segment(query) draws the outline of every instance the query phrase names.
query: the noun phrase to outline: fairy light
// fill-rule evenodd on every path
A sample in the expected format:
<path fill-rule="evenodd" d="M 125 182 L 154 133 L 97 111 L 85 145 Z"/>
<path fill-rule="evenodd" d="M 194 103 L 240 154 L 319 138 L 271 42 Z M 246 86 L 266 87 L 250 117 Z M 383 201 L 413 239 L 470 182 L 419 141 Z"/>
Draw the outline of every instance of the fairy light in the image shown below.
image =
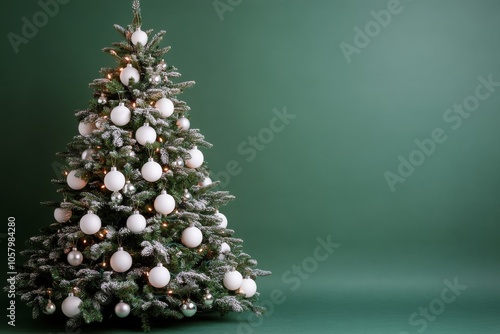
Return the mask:
<path fill-rule="evenodd" d="M 128 62 L 130 62 L 130 58 L 127 56 L 125 56 L 124 59 Z"/>
<path fill-rule="evenodd" d="M 133 109 L 134 108 L 136 108 L 136 104 L 134 101 L 132 104 Z"/>
<path fill-rule="evenodd" d="M 66 176 L 69 174 L 68 171 L 64 171 L 63 175 L 64 174 Z"/>
<path fill-rule="evenodd" d="M 112 78 L 112 74 L 110 72 L 107 76 L 108 79 L 111 79 Z"/>
<path fill-rule="evenodd" d="M 153 212 L 151 211 L 153 210 L 151 206 L 148 206 L 147 209 L 149 212 Z"/>
<path fill-rule="evenodd" d="M 163 143 L 163 138 L 162 137 L 158 137 L 158 141 L 161 143 Z"/>
<path fill-rule="evenodd" d="M 164 169 L 164 172 L 168 172 L 169 171 L 168 167 L 164 167 L 163 171 Z"/>
<path fill-rule="evenodd" d="M 167 226 L 168 228 L 168 223 L 167 222 L 163 222 L 162 225 L 162 227 L 166 228 Z"/>
<path fill-rule="evenodd" d="M 104 189 L 106 188 L 104 184 L 102 185 L 101 186 L 101 187 L 99 188 Z"/>
<path fill-rule="evenodd" d="M 159 152 L 161 150 L 158 148 L 156 148 L 155 152 Z"/>
<path fill-rule="evenodd" d="M 119 68 L 120 73 L 122 70 L 123 72 L 123 68 Z"/>
<path fill-rule="evenodd" d="M 174 294 L 173 293 L 173 290 L 169 290 L 166 292 L 170 295 Z"/>
<path fill-rule="evenodd" d="M 110 53 L 115 56 L 117 54 L 115 50 L 111 50 Z"/>

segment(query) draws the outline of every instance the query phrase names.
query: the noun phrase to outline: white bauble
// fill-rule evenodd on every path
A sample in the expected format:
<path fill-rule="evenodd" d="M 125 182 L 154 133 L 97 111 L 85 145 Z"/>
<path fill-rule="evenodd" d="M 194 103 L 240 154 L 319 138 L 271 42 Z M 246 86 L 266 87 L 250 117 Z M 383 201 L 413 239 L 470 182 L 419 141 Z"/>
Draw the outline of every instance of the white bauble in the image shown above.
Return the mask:
<path fill-rule="evenodd" d="M 253 279 L 249 278 L 246 278 L 242 280 L 242 283 L 240 287 L 239 288 L 240 293 L 246 294 L 245 295 L 245 297 L 248 298 L 252 297 L 256 292 L 257 291 L 257 287 L 256 283 Z"/>
<path fill-rule="evenodd" d="M 148 35 L 143 31 L 139 28 L 132 34 L 131 39 L 133 45 L 137 45 L 139 43 L 143 46 L 145 46 L 147 44 L 148 40 Z"/>
<path fill-rule="evenodd" d="M 225 254 L 230 252 L 231 250 L 230 246 L 225 242 L 224 241 L 221 245 L 220 249 L 220 253 L 221 253 Z"/>
<path fill-rule="evenodd" d="M 203 153 L 195 147 L 191 148 L 188 152 L 191 157 L 191 158 L 185 160 L 185 164 L 190 168 L 196 168 L 200 167 L 203 163 L 204 159 Z"/>
<path fill-rule="evenodd" d="M 155 108 L 159 110 L 162 118 L 164 118 L 168 117 L 172 115 L 174 111 L 174 105 L 172 101 L 170 99 L 166 98 L 161 98 L 156 102 L 155 107 Z"/>
<path fill-rule="evenodd" d="M 120 301 L 115 307 L 115 313 L 118 317 L 123 318 L 129 315 L 130 313 L 130 305 L 122 301 Z"/>
<path fill-rule="evenodd" d="M 117 167 L 111 167 L 111 171 L 106 174 L 104 179 L 104 183 L 107 189 L 114 192 L 114 191 L 118 191 L 122 189 L 124 187 L 125 183 L 125 177 L 121 172 L 117 171 Z"/>
<path fill-rule="evenodd" d="M 83 261 L 83 254 L 79 251 L 78 251 L 76 247 L 74 247 L 71 252 L 68 253 L 67 258 L 68 263 L 73 266 L 77 266 L 81 264 Z"/>
<path fill-rule="evenodd" d="M 148 278 L 150 284 L 155 287 L 157 288 L 161 288 L 165 286 L 169 283 L 170 279 L 170 273 L 167 268 L 163 267 L 162 263 L 158 263 L 158 265 L 154 268 L 150 270 Z"/>
<path fill-rule="evenodd" d="M 225 215 L 217 211 L 215 214 L 215 216 L 222 220 L 221 221 L 219 224 L 220 227 L 225 228 L 227 227 L 228 223 L 228 221 Z"/>
<path fill-rule="evenodd" d="M 200 245 L 202 241 L 203 237 L 201 230 L 195 227 L 188 227 L 183 231 L 181 239 L 182 243 L 186 246 L 190 248 L 194 248 Z"/>
<path fill-rule="evenodd" d="M 68 209 L 60 208 L 56 208 L 54 211 L 54 217 L 57 222 L 62 223 L 66 222 L 70 219 L 72 215 L 72 211 Z"/>
<path fill-rule="evenodd" d="M 147 163 L 144 164 L 141 169 L 141 174 L 144 179 L 150 182 L 155 182 L 161 178 L 162 174 L 162 170 L 161 165 L 154 161 L 153 158 L 149 158 Z"/>
<path fill-rule="evenodd" d="M 101 226 L 101 219 L 95 214 L 94 214 L 92 210 L 89 210 L 88 213 L 83 216 L 80 220 L 80 228 L 82 232 L 88 235 L 91 235 L 96 233 L 100 230 Z"/>
<path fill-rule="evenodd" d="M 172 212 L 175 208 L 175 201 L 173 197 L 171 195 L 167 194 L 165 190 L 162 190 L 160 195 L 159 195 L 155 198 L 154 205 L 155 211 L 159 213 L 167 215 L 168 214 Z"/>
<path fill-rule="evenodd" d="M 225 255 L 231 251 L 231 249 L 229 245 L 225 242 L 224 241 L 221 245 L 220 250 L 218 257 L 219 260 L 223 260 L 225 259 Z"/>
<path fill-rule="evenodd" d="M 132 258 L 130 254 L 128 252 L 124 251 L 122 247 L 119 247 L 117 251 L 111 256 L 110 260 L 110 264 L 112 269 L 117 272 L 125 272 L 131 268 L 132 264 Z"/>
<path fill-rule="evenodd" d="M 116 125 L 119 126 L 123 126 L 129 123 L 131 119 L 131 112 L 129 108 L 125 107 L 123 102 L 120 102 L 119 105 L 112 109 L 110 116 L 111 121 Z"/>
<path fill-rule="evenodd" d="M 84 180 L 76 176 L 77 171 L 76 170 L 71 170 L 67 176 L 67 179 L 66 179 L 68 186 L 74 190 L 79 190 L 83 188 L 87 185 L 87 181 Z"/>
<path fill-rule="evenodd" d="M 80 311 L 79 307 L 82 302 L 83 301 L 79 298 L 73 295 L 73 293 L 69 293 L 68 297 L 64 299 L 61 306 L 62 310 L 62 312 L 68 317 L 73 317 L 79 314 L 81 312 Z"/>
<path fill-rule="evenodd" d="M 129 216 L 126 223 L 127 227 L 131 232 L 136 233 L 142 232 L 146 226 L 146 220 L 144 216 L 139 213 L 140 212 L 136 210 L 131 216 Z"/>
<path fill-rule="evenodd" d="M 211 178 L 207 177 L 206 177 L 198 183 L 198 186 L 203 187 L 204 187 L 208 186 L 212 184 L 212 182 Z"/>
<path fill-rule="evenodd" d="M 129 84 L 129 80 L 133 78 L 134 83 L 138 83 L 140 80 L 140 75 L 137 69 L 133 68 L 131 64 L 127 64 L 127 67 L 122 70 L 120 74 L 120 79 L 123 85 L 128 86 Z"/>
<path fill-rule="evenodd" d="M 179 118 L 176 123 L 177 127 L 181 130 L 188 131 L 190 127 L 190 123 L 189 119 L 188 119 L 183 116 Z"/>
<path fill-rule="evenodd" d="M 226 288 L 227 289 L 233 291 L 233 290 L 237 290 L 241 286 L 243 279 L 242 275 L 237 271 L 230 271 L 225 274 L 223 280 L 223 284 Z"/>
<path fill-rule="evenodd" d="M 154 143 L 156 140 L 157 136 L 156 132 L 154 128 L 150 127 L 148 123 L 145 123 L 144 125 L 137 129 L 135 136 L 136 139 L 139 144 L 144 146 L 148 143 Z"/>
<path fill-rule="evenodd" d="M 89 135 L 97 128 L 94 122 L 84 123 L 83 121 L 79 123 L 78 129 L 79 133 L 83 136 L 87 136 Z"/>

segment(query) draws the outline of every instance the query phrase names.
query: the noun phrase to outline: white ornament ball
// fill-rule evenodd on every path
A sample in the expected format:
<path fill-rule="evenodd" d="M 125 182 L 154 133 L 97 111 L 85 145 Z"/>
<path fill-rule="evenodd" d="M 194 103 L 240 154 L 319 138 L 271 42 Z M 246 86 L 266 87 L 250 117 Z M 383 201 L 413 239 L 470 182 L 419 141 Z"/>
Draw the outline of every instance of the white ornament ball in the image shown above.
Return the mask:
<path fill-rule="evenodd" d="M 85 123 L 83 121 L 79 123 L 78 129 L 79 133 L 83 136 L 87 136 L 89 135 L 97 128 L 94 122 Z"/>
<path fill-rule="evenodd" d="M 122 247 L 119 247 L 117 251 L 111 256 L 110 260 L 110 264 L 112 269 L 117 272 L 125 272 L 131 268 L 132 264 L 132 258 L 130 254 L 128 252 L 124 251 Z"/>
<path fill-rule="evenodd" d="M 243 278 L 241 274 L 237 271 L 232 271 L 228 272 L 224 275 L 223 284 L 226 288 L 227 289 L 233 291 L 233 290 L 237 290 L 241 285 L 243 281 Z"/>
<path fill-rule="evenodd" d="M 147 163 L 145 163 L 141 169 L 141 174 L 144 179 L 150 182 L 155 182 L 161 178 L 162 174 L 162 170 L 161 165 L 154 161 L 153 162 L 153 158 L 149 158 Z"/>
<path fill-rule="evenodd" d="M 115 313 L 118 317 L 123 318 L 129 315 L 130 313 L 130 305 L 122 301 L 120 301 L 115 307 Z"/>
<path fill-rule="evenodd" d="M 124 107 L 124 103 L 120 102 L 118 106 L 112 109 L 110 116 L 111 121 L 116 125 L 119 126 L 123 126 L 129 123 L 131 119 L 131 113 L 130 109 L 125 106 Z"/>
<path fill-rule="evenodd" d="M 248 298 L 252 297 L 256 292 L 257 291 L 257 287 L 256 283 L 253 279 L 249 278 L 246 278 L 242 280 L 242 283 L 240 287 L 239 288 L 240 293 L 246 294 L 245 295 L 245 297 Z"/>
<path fill-rule="evenodd" d="M 156 140 L 157 136 L 156 132 L 154 128 L 150 127 L 148 123 L 145 123 L 144 125 L 137 129 L 135 136 L 136 139 L 139 144 L 144 146 L 148 143 L 154 143 Z"/>
<path fill-rule="evenodd" d="M 225 228 L 227 227 L 228 223 L 228 221 L 225 215 L 219 212 L 218 212 L 214 214 L 216 215 L 215 216 L 222 220 L 221 221 L 219 224 L 220 227 Z"/>
<path fill-rule="evenodd" d="M 68 186 L 74 190 L 78 190 L 82 189 L 86 186 L 87 182 L 79 177 L 76 176 L 77 172 L 78 171 L 74 170 L 72 172 L 71 170 L 67 176 L 67 179 L 66 179 Z"/>
<path fill-rule="evenodd" d="M 221 245 L 220 249 L 220 253 L 221 253 L 225 254 L 230 252 L 231 250 L 230 246 L 225 242 L 224 241 Z"/>
<path fill-rule="evenodd" d="M 140 75 L 137 69 L 136 69 L 130 64 L 128 64 L 127 67 L 122 70 L 120 74 L 120 79 L 123 85 L 128 86 L 129 86 L 129 80 L 133 78 L 134 83 L 138 83 L 140 80 Z"/>
<path fill-rule="evenodd" d="M 165 190 L 162 190 L 160 195 L 159 195 L 155 198 L 154 205 L 155 211 L 162 214 L 166 215 L 172 212 L 175 208 L 175 201 L 173 197 L 171 195 L 167 194 Z"/>
<path fill-rule="evenodd" d="M 62 311 L 67 317 L 73 317 L 79 314 L 81 312 L 80 311 L 79 307 L 82 302 L 83 301 L 79 298 L 73 295 L 73 293 L 70 293 L 67 298 L 65 298 L 61 305 Z"/>
<path fill-rule="evenodd" d="M 203 153 L 195 147 L 194 148 L 189 150 L 188 152 L 191 157 L 191 158 L 185 160 L 185 164 L 190 168 L 196 168 L 200 167 L 203 163 L 204 159 Z"/>
<path fill-rule="evenodd" d="M 90 210 L 89 209 L 88 213 L 83 216 L 80 220 L 80 228 L 82 232 L 88 235 L 91 235 L 96 233 L 100 230 L 101 226 L 101 221 L 99 217 Z"/>
<path fill-rule="evenodd" d="M 174 111 L 174 105 L 172 101 L 170 99 L 166 98 L 161 98 L 156 102 L 155 107 L 155 108 L 159 110 L 162 118 L 164 118 L 168 117 L 172 115 Z"/>
<path fill-rule="evenodd" d="M 72 211 L 68 209 L 58 208 L 57 207 L 54 211 L 54 217 L 57 222 L 62 223 L 66 222 L 70 219 L 72 215 Z"/>
<path fill-rule="evenodd" d="M 150 284 L 155 287 L 157 288 L 161 288 L 165 286 L 169 283 L 170 279 L 170 273 L 167 268 L 163 267 L 162 263 L 158 263 L 158 265 L 154 268 L 150 270 L 148 278 Z"/>
<path fill-rule="evenodd" d="M 180 117 L 177 121 L 176 124 L 179 129 L 182 130 L 186 131 L 189 130 L 190 126 L 190 120 L 184 117 Z"/>
<path fill-rule="evenodd" d="M 200 245 L 202 241 L 203 237 L 201 230 L 195 227 L 188 227 L 183 231 L 181 239 L 182 243 L 186 246 L 190 248 L 194 248 Z"/>
<path fill-rule="evenodd" d="M 140 212 L 136 210 L 131 216 L 129 216 L 126 223 L 127 227 L 131 232 L 136 233 L 142 232 L 146 226 L 146 220 L 144 216 L 139 213 Z"/>
<path fill-rule="evenodd" d="M 143 31 L 139 28 L 132 34 L 131 39 L 133 45 L 142 44 L 142 46 L 145 46 L 147 44 L 148 40 L 148 35 Z"/>
<path fill-rule="evenodd" d="M 106 174 L 104 179 L 104 183 L 107 189 L 111 191 L 117 191 L 121 190 L 124 186 L 126 181 L 124 176 L 121 172 L 117 171 L 116 167 L 112 167 L 110 172 Z"/>
<path fill-rule="evenodd" d="M 75 248 L 73 248 L 71 252 L 68 253 L 67 258 L 68 263 L 73 266 L 77 266 L 81 264 L 83 261 L 83 254 Z"/>
<path fill-rule="evenodd" d="M 212 182 L 211 178 L 207 177 L 206 176 L 203 180 L 198 183 L 199 186 L 204 187 L 208 186 L 212 184 Z"/>
<path fill-rule="evenodd" d="M 82 157 L 81 155 L 82 160 L 86 160 L 93 161 L 93 157 L 92 156 L 95 152 L 95 150 L 90 148 L 88 148 L 82 152 Z"/>

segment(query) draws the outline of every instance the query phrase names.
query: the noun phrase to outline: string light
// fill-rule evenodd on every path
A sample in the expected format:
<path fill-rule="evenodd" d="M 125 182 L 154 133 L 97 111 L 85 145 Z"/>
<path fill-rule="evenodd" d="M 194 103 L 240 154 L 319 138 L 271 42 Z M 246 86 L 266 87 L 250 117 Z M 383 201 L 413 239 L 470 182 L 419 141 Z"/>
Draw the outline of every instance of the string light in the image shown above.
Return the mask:
<path fill-rule="evenodd" d="M 166 228 L 167 226 L 168 228 L 168 223 L 167 222 L 163 222 L 162 225 L 162 227 Z"/>
<path fill-rule="evenodd" d="M 127 56 L 125 56 L 124 59 L 128 62 L 130 62 L 130 58 Z"/>
<path fill-rule="evenodd" d="M 132 104 L 133 109 L 134 108 L 136 108 L 136 104 L 134 101 Z"/>
<path fill-rule="evenodd" d="M 123 72 L 123 68 L 119 68 L 120 73 L 122 70 Z"/>
<path fill-rule="evenodd" d="M 64 171 L 63 174 L 67 176 L 68 175 L 68 171 Z"/>
<path fill-rule="evenodd" d="M 112 55 L 116 55 L 117 54 L 115 50 L 111 50 L 110 52 Z"/>
<path fill-rule="evenodd" d="M 112 78 L 112 74 L 110 72 L 107 76 L 108 79 L 111 79 Z"/>
<path fill-rule="evenodd" d="M 101 186 L 101 187 L 99 188 L 104 189 L 106 188 L 104 184 L 102 185 Z"/>
<path fill-rule="evenodd" d="M 169 170 L 167 166 L 165 167 L 164 168 L 164 172 L 168 172 Z"/>
<path fill-rule="evenodd" d="M 158 137 L 158 141 L 162 143 L 163 143 L 163 138 L 162 137 Z"/>
<path fill-rule="evenodd" d="M 174 294 L 173 293 L 173 290 L 168 290 L 167 294 L 168 293 L 170 295 Z"/>
<path fill-rule="evenodd" d="M 152 207 L 150 206 L 148 206 L 147 209 L 149 212 L 152 212 Z"/>

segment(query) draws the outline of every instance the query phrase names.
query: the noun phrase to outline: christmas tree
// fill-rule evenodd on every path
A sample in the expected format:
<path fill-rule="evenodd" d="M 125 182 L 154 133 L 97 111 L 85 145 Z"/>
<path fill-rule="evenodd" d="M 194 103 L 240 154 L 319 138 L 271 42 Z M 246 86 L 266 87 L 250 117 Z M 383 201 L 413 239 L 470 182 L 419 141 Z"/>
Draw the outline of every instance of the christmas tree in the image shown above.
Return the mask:
<path fill-rule="evenodd" d="M 30 238 L 23 254 L 29 258 L 16 277 L 18 295 L 33 309 L 33 317 L 62 311 L 68 318 L 67 325 L 72 326 L 129 316 L 140 319 L 144 330 L 149 331 L 152 319 L 193 317 L 197 312 L 215 310 L 221 313 L 250 311 L 260 314 L 265 310 L 257 305 L 256 277 L 271 273 L 255 268 L 257 262 L 242 250 L 242 240 L 234 237 L 234 231 L 227 228 L 227 218 L 218 210 L 234 198 L 226 191 L 216 190 L 218 182 L 212 182 L 201 148 L 211 147 L 197 129 L 190 129 L 189 106 L 177 97 L 194 81 L 173 83 L 180 75 L 177 69 L 163 60 L 170 47 L 159 47 L 165 32 L 141 31 L 142 24 L 139 1 L 133 1 L 133 22 L 126 28 L 114 25 L 124 40 L 102 50 L 117 60 L 117 67 L 100 69 L 102 77 L 92 81 L 93 96 L 87 109 L 76 112 L 79 133 L 59 155 L 68 167 L 61 179 L 52 181 L 58 185 L 62 201 L 43 203 L 55 207 L 54 215 L 56 222 L 42 229 L 41 234 Z"/>

